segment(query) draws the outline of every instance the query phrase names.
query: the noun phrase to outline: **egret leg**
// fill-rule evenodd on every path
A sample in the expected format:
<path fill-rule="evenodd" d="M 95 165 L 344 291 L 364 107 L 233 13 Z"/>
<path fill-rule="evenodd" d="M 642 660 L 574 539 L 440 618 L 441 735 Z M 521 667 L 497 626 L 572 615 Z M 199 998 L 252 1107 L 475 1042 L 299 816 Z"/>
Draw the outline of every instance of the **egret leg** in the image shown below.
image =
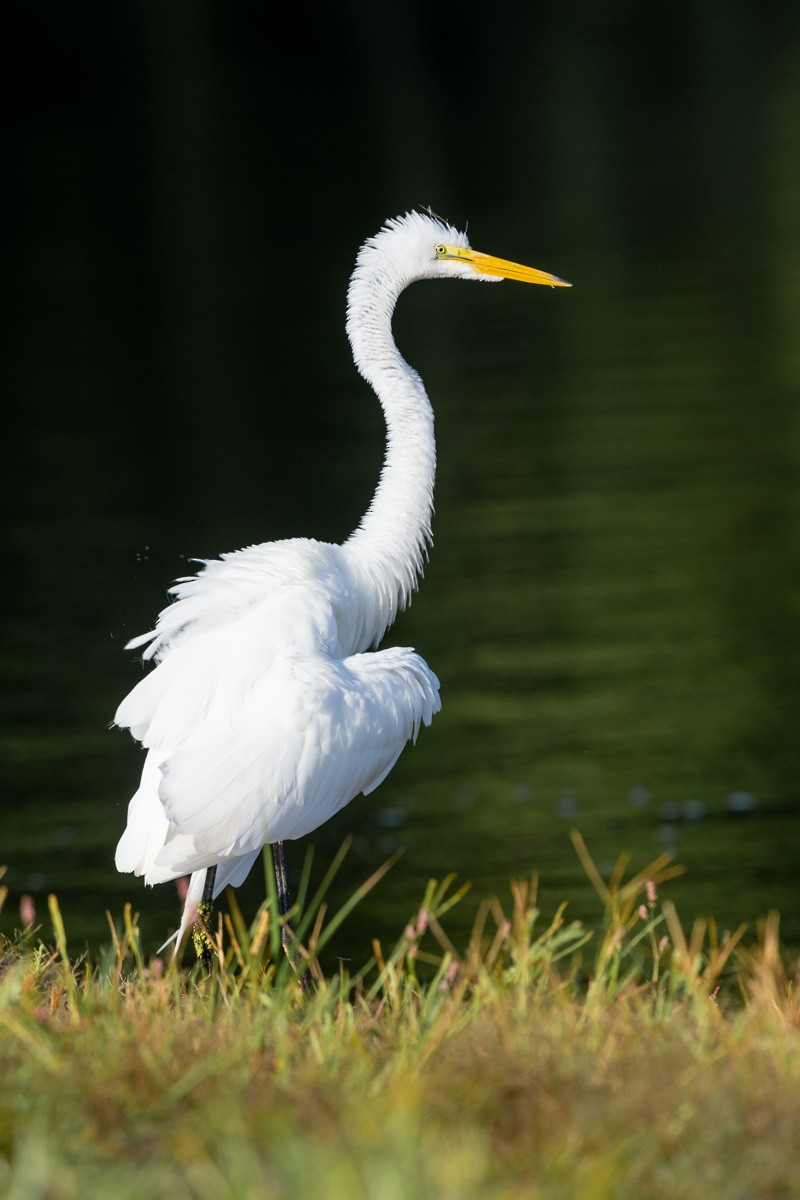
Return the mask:
<path fill-rule="evenodd" d="M 292 906 L 288 880 L 283 841 L 278 841 L 272 844 L 272 853 L 277 892 L 279 912 L 282 917 L 286 917 Z M 290 953 L 293 937 L 293 931 L 290 920 L 286 920 L 282 925 L 281 932 L 282 945 L 286 952 Z"/>
<path fill-rule="evenodd" d="M 193 942 L 197 956 L 206 971 L 210 971 L 215 951 L 215 947 L 210 932 L 211 917 L 213 912 L 213 895 L 217 869 L 216 865 L 206 869 L 203 893 L 193 928 Z"/>
<path fill-rule="evenodd" d="M 271 847 L 277 891 L 279 912 L 282 917 L 286 918 L 292 906 L 287 873 L 283 842 L 278 840 Z M 290 957 L 299 976 L 301 990 L 306 994 L 311 994 L 311 986 L 308 974 L 304 971 L 301 956 L 296 953 L 293 946 L 294 932 L 290 920 L 285 919 L 281 927 L 281 939 L 284 952 Z"/>

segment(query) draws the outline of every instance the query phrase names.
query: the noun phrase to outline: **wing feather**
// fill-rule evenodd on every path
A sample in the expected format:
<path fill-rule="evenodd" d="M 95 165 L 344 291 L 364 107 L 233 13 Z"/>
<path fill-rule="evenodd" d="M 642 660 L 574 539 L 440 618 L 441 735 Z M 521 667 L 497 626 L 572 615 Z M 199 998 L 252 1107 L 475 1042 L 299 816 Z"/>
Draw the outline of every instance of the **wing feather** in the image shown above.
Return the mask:
<path fill-rule="evenodd" d="M 255 854 L 264 843 L 301 837 L 319 826 L 361 792 L 369 793 L 387 776 L 407 742 L 415 738 L 421 724 L 428 724 L 439 707 L 438 680 L 419 656 L 409 649 L 393 648 L 381 652 L 355 655 L 341 661 L 321 655 L 283 657 L 253 691 L 238 726 L 205 744 L 180 750 L 163 763 L 159 794 L 169 826 L 166 842 L 156 857 L 147 882 L 156 882 L 211 865 L 226 857 Z"/>
<path fill-rule="evenodd" d="M 163 844 L 168 832 L 169 824 L 159 797 L 161 775 L 159 755 L 151 750 L 146 756 L 139 787 L 129 803 L 126 828 L 117 846 L 115 857 L 115 864 L 118 870 L 124 872 L 130 871 L 140 875 L 145 873 Z"/>
<path fill-rule="evenodd" d="M 255 545 L 209 560 L 199 559 L 200 569 L 196 574 L 179 578 L 169 590 L 174 601 L 160 613 L 154 629 L 129 641 L 126 648 L 137 649 L 146 646 L 143 659 L 163 662 L 177 647 L 212 629 L 229 630 L 254 606 L 270 600 L 287 585 L 321 586 L 331 598 L 338 595 L 338 577 L 341 567 L 341 547 L 308 539 L 289 539 L 282 541 Z"/>

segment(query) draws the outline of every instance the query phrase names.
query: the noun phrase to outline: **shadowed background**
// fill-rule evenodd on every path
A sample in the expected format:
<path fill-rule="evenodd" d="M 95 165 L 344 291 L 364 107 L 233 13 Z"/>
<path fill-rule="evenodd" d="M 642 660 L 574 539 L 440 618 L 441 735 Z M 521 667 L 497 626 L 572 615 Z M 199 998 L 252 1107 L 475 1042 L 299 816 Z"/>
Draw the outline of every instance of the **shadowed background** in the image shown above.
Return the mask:
<path fill-rule="evenodd" d="M 504 6 L 345 3 L 323 13 L 282 9 L 280 29 L 258 4 L 151 3 L 7 8 L 4 76 L 9 108 L 4 369 L 3 810 L 0 853 L 12 894 L 1 922 L 15 925 L 19 895 L 58 892 L 74 948 L 106 938 L 105 912 L 133 900 L 151 951 L 176 924 L 176 892 L 115 874 L 112 855 L 141 766 L 141 750 L 108 723 L 142 668 L 123 643 L 152 626 L 169 582 L 199 557 L 282 536 L 346 537 L 369 502 L 382 461 L 383 427 L 379 406 L 353 369 L 344 332 L 345 289 L 358 245 L 387 217 L 424 204 L 470 232 L 475 247 L 550 270 L 574 283 L 573 291 L 425 284 L 403 296 L 394 326 L 402 352 L 424 377 L 436 412 L 440 456 L 433 552 L 420 595 L 386 640 L 415 646 L 442 678 L 443 712 L 373 797 L 359 799 L 311 839 L 318 874 L 348 833 L 355 839 L 332 901 L 343 897 L 398 847 L 405 855 L 337 937 L 337 953 L 363 961 L 371 938 L 396 935 L 431 877 L 452 871 L 475 885 L 455 931 L 469 927 L 476 901 L 537 870 L 545 910 L 568 898 L 572 915 L 591 918 L 597 907 L 568 838 L 578 828 L 603 871 L 624 851 L 638 868 L 667 848 L 688 871 L 670 890 L 685 918 L 712 912 L 723 928 L 779 909 L 786 939 L 800 944 L 798 896 L 798 411 L 800 283 L 800 22 L 795 4 L 591 2 Z M 258 868 L 239 901 L 252 914 L 264 890 Z M 287 847 L 295 875 L 307 846 Z"/>

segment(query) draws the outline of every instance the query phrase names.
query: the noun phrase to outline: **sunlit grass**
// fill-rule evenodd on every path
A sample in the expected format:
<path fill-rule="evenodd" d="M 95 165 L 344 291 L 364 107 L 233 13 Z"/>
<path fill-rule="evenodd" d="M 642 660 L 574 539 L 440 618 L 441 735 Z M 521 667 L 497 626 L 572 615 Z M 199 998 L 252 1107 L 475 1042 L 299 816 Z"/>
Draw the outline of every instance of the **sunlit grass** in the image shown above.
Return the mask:
<path fill-rule="evenodd" d="M 0 948 L 0 1193 L 19 1200 L 103 1197 L 404 1199 L 702 1197 L 749 1199 L 800 1195 L 800 1008 L 793 970 L 782 961 L 776 917 L 758 931 L 719 932 L 710 921 L 685 930 L 665 894 L 675 870 L 663 857 L 630 876 L 622 859 L 608 880 L 601 878 L 580 839 L 575 844 L 605 912 L 599 933 L 590 934 L 561 910 L 549 924 L 540 920 L 534 881 L 511 884 L 510 897 L 483 905 L 466 947 L 453 946 L 446 931 L 449 911 L 464 892 L 450 879 L 431 884 L 394 945 L 380 946 L 358 972 L 325 973 L 320 957 L 349 909 L 378 882 L 379 871 L 339 913 L 325 914 L 326 881 L 309 897 L 307 872 L 298 893 L 295 958 L 283 956 L 273 895 L 248 925 L 231 897 L 214 930 L 218 957 L 210 974 L 143 955 L 135 916 L 128 907 L 98 961 L 73 960 L 56 898 L 50 898 L 51 933 L 43 940 L 30 924 Z M 304 992 L 297 972 L 311 980 Z"/>

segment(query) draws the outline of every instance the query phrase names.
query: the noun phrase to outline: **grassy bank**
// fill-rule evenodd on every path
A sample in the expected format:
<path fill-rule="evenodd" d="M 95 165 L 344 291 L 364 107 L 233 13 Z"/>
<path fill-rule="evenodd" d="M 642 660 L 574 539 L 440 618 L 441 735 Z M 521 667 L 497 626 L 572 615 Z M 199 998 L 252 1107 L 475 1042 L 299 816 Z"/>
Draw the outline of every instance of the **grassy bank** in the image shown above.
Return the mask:
<path fill-rule="evenodd" d="M 686 931 L 663 893 L 671 869 L 661 860 L 630 879 L 595 880 L 605 911 L 604 927 L 592 936 L 560 915 L 548 929 L 539 926 L 534 885 L 513 885 L 509 901 L 485 907 L 467 948 L 454 948 L 446 937 L 447 911 L 459 896 L 450 883 L 431 887 L 393 948 L 375 947 L 375 960 L 356 975 L 325 975 L 316 960 L 337 917 L 325 924 L 319 902 L 309 903 L 300 961 L 312 984 L 304 994 L 289 960 L 282 956 L 270 901 L 247 928 L 234 904 L 217 927 L 218 959 L 210 975 L 142 957 L 135 921 L 128 911 L 107 953 L 94 963 L 72 960 L 56 901 L 51 899 L 52 948 L 29 928 L 0 950 L 0 1194 L 19 1200 L 83 1200 L 87 1197 L 260 1200 L 312 1196 L 327 1200 L 468 1200 L 659 1197 L 754 1200 L 800 1196 L 800 1007 L 797 986 L 781 959 L 776 919 L 759 931 L 718 934 L 712 923 Z"/>

